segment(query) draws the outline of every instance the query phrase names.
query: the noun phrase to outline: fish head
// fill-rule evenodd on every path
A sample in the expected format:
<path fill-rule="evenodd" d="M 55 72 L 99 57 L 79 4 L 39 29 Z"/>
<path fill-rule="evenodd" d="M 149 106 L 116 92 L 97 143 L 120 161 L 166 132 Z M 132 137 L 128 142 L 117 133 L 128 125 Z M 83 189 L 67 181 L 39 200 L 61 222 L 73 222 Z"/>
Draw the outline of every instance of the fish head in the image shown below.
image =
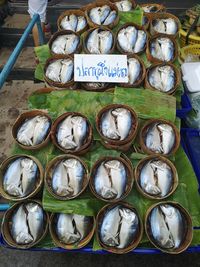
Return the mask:
<path fill-rule="evenodd" d="M 60 143 L 61 146 L 67 149 L 74 149 L 78 146 L 77 145 L 73 140 L 73 136 L 67 136 L 69 137 L 64 137 L 62 141 Z"/>
<path fill-rule="evenodd" d="M 5 186 L 5 191 L 9 192 L 10 195 L 17 196 L 21 196 L 23 193 L 21 188 L 16 186 L 17 185 L 11 184 Z"/>
<path fill-rule="evenodd" d="M 132 224 L 137 221 L 138 221 L 138 219 L 135 213 L 129 209 L 127 208 L 120 208 L 119 211 L 120 216 L 124 219 L 125 219 L 127 223 Z"/>
<path fill-rule="evenodd" d="M 68 159 L 64 161 L 63 160 L 63 165 L 68 168 L 75 168 L 78 163 L 79 162 L 75 159 L 70 158 L 72 159 Z"/>
<path fill-rule="evenodd" d="M 150 183 L 146 183 L 144 186 L 144 188 L 146 192 L 151 194 L 154 195 L 160 195 L 161 193 L 161 191 L 159 187 Z"/>
<path fill-rule="evenodd" d="M 30 234 L 24 232 L 20 232 L 17 236 L 16 238 L 16 242 L 19 244 L 28 244 L 32 242 L 33 242 L 34 239 L 33 238 Z"/>
<path fill-rule="evenodd" d="M 106 168 L 115 169 L 119 169 L 121 164 L 121 162 L 117 160 L 110 160 L 106 162 L 104 163 L 106 164 L 104 164 Z"/>
<path fill-rule="evenodd" d="M 34 165 L 34 164 L 33 160 L 26 158 L 25 158 L 21 160 L 21 167 L 27 169 L 27 170 L 32 169 L 32 168 Z"/>
<path fill-rule="evenodd" d="M 169 232 L 169 236 L 166 240 L 163 236 L 160 238 L 159 244 L 160 243 L 163 248 L 170 249 L 174 248 L 175 244 L 172 237 L 171 236 Z"/>
<path fill-rule="evenodd" d="M 104 198 L 109 199 L 115 199 L 117 197 L 118 193 L 115 189 L 110 187 L 104 186 L 103 186 L 101 190 L 101 194 Z"/>
<path fill-rule="evenodd" d="M 81 237 L 79 232 L 75 233 L 67 232 L 66 230 L 65 236 L 61 237 L 62 241 L 68 244 L 72 244 L 77 243 L 80 239 Z"/>
<path fill-rule="evenodd" d="M 107 232 L 103 239 L 104 239 L 104 243 L 108 245 L 108 246 L 115 247 L 119 246 L 120 242 L 119 243 L 119 238 L 117 235 L 116 237 L 111 234 L 112 233 Z"/>
<path fill-rule="evenodd" d="M 172 218 L 176 213 L 176 209 L 173 207 L 169 205 L 161 205 L 160 207 L 162 211 L 165 215 L 166 216 L 170 218 Z"/>

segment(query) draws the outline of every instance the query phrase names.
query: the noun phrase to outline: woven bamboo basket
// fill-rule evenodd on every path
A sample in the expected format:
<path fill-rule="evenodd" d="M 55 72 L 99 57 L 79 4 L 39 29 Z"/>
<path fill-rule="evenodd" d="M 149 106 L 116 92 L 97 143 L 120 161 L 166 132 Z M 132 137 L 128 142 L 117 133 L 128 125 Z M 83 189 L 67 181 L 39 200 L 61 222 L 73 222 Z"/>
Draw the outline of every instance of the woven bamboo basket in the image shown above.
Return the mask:
<path fill-rule="evenodd" d="M 142 238 L 143 234 L 143 225 L 139 215 L 136 209 L 131 205 L 125 202 L 120 202 L 113 204 L 109 204 L 103 207 L 99 212 L 96 219 L 96 234 L 97 240 L 103 249 L 104 249 L 109 252 L 117 254 L 124 254 L 129 252 L 135 249 L 139 244 Z M 136 235 L 130 244 L 126 247 L 122 249 L 123 248 L 119 248 L 113 247 L 108 246 L 101 241 L 100 233 L 100 229 L 103 221 L 103 219 L 106 213 L 107 212 L 118 205 L 122 205 L 125 208 L 129 209 L 134 212 L 137 216 L 138 218 L 139 224 Z"/>
<path fill-rule="evenodd" d="M 192 220 L 190 215 L 185 208 L 184 208 L 178 203 L 170 201 L 166 201 L 164 202 L 160 202 L 151 206 L 148 210 L 145 217 L 145 231 L 148 238 L 151 243 L 157 248 L 162 251 L 166 253 L 173 254 L 177 254 L 181 253 L 187 249 L 190 245 L 192 241 L 193 235 L 193 233 Z M 165 249 L 159 246 L 154 238 L 152 234 L 149 220 L 150 220 L 151 213 L 155 207 L 156 207 L 160 205 L 166 205 L 171 205 L 179 210 L 184 219 L 185 223 L 184 232 L 184 239 L 183 241 L 178 248 L 173 249 Z"/>
<path fill-rule="evenodd" d="M 61 23 L 61 22 L 64 17 L 74 14 L 72 15 L 80 16 L 84 17 L 86 21 L 85 13 L 83 11 L 75 9 L 71 10 L 67 10 L 62 13 L 59 17 L 57 21 L 57 26 L 59 31 L 62 30 L 66 30 L 62 28 Z M 76 33 L 81 34 L 87 30 L 88 26 L 86 23 L 86 26 L 81 30 Z"/>
<path fill-rule="evenodd" d="M 12 135 L 15 141 L 18 145 L 24 149 L 29 150 L 37 150 L 42 148 L 46 146 L 49 142 L 50 138 L 51 126 L 52 122 L 51 118 L 47 113 L 47 112 L 39 110 L 32 110 L 21 114 L 16 120 L 12 128 Z M 50 123 L 50 128 L 46 137 L 43 142 L 37 145 L 31 146 L 27 146 L 21 143 L 17 140 L 17 134 L 19 129 L 24 122 L 28 119 L 35 117 L 36 116 L 43 116 L 47 117 Z"/>
<path fill-rule="evenodd" d="M 4 214 L 4 215 L 1 227 L 1 231 L 3 238 L 9 246 L 19 249 L 28 249 L 34 246 L 42 241 L 46 235 L 48 231 L 49 217 L 48 213 L 44 210 L 43 209 L 44 219 L 44 224 L 43 231 L 39 237 L 33 242 L 26 244 L 17 244 L 13 238 L 11 234 L 12 221 L 12 217 L 17 208 L 21 205 L 27 203 L 35 203 L 42 207 L 42 203 L 40 201 L 28 199 L 28 200 L 16 203 L 7 210 Z"/>
<path fill-rule="evenodd" d="M 80 158 L 73 155 L 67 154 L 65 155 L 61 155 L 56 157 L 51 161 L 48 164 L 46 168 L 45 175 L 45 184 L 46 188 L 51 195 L 57 199 L 62 200 L 67 200 L 76 198 L 85 191 L 89 181 L 89 173 L 88 168 L 84 161 L 80 159 Z M 78 193 L 78 194 L 71 196 L 60 196 L 56 194 L 53 190 L 52 186 L 52 182 L 53 174 L 55 169 L 58 165 L 60 163 L 64 160 L 68 160 L 66 159 L 75 159 L 79 161 L 83 167 L 84 169 L 83 181 L 82 184 L 81 189 Z"/>
<path fill-rule="evenodd" d="M 134 182 L 133 175 L 133 168 L 131 162 L 127 162 L 126 160 L 121 157 L 103 157 L 96 161 L 92 167 L 90 174 L 90 180 L 89 184 L 91 192 L 99 199 L 108 202 L 116 202 L 120 201 L 126 197 L 127 197 L 131 190 L 132 190 L 133 182 Z M 110 161 L 112 160 L 116 160 L 122 163 L 125 168 L 127 176 L 127 180 L 126 187 L 124 192 L 120 198 L 115 198 L 111 199 L 105 198 L 99 194 L 98 193 L 95 188 L 95 178 L 96 172 L 100 165 L 104 162 Z M 115 179 L 117 177 L 112 177 Z M 114 179 L 113 181 L 114 184 Z"/>
<path fill-rule="evenodd" d="M 135 168 L 134 173 L 135 180 L 136 182 L 136 186 L 139 192 L 145 197 L 150 199 L 154 199 L 159 200 L 164 199 L 168 197 L 174 193 L 177 188 L 178 184 L 178 174 L 174 165 L 171 161 L 164 157 L 157 155 L 150 155 L 139 161 L 139 162 Z M 150 195 L 149 193 L 145 192 L 140 183 L 140 177 L 142 168 L 151 160 L 157 160 L 167 164 L 170 168 L 172 173 L 173 181 L 171 188 L 168 194 L 163 197 L 158 195 Z"/>

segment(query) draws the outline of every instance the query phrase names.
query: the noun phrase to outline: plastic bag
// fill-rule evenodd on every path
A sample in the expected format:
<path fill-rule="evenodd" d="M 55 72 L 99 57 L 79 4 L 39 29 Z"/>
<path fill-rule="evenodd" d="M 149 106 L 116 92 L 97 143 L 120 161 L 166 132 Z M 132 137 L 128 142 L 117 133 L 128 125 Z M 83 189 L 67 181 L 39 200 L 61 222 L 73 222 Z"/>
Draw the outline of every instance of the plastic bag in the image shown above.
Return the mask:
<path fill-rule="evenodd" d="M 200 128 L 200 92 L 196 93 L 194 93 L 189 95 L 192 107 L 192 109 L 188 114 L 186 118 L 186 122 L 189 127 L 192 128 Z"/>

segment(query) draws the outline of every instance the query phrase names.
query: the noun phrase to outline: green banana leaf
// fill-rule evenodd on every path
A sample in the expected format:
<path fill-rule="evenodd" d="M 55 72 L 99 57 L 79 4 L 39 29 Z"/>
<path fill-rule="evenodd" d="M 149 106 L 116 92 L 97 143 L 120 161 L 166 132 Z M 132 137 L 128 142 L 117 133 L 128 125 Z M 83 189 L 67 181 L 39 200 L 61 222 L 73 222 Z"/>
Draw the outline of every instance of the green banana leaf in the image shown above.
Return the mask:
<path fill-rule="evenodd" d="M 51 57 L 51 53 L 48 44 L 40 46 L 34 48 L 34 49 L 36 56 L 39 60 L 39 64 L 37 64 L 35 71 L 35 75 L 34 73 L 35 78 L 39 80 L 44 81 L 44 66 L 46 62 L 47 59 Z"/>
<path fill-rule="evenodd" d="M 174 163 L 177 169 L 179 180 L 179 185 L 177 189 L 173 195 L 165 200 L 174 201 L 180 203 L 190 213 L 193 223 L 194 227 L 200 225 L 200 204 L 198 190 L 198 184 L 194 173 L 191 165 L 189 161 L 182 148 L 180 148 L 176 154 L 175 161 Z M 66 212 L 71 213 L 75 212 L 86 215 L 91 216 L 97 213 L 99 209 L 103 207 L 105 203 L 92 197 L 88 191 L 81 196 L 79 199 L 73 200 L 67 202 L 59 203 L 61 201 L 54 200 L 44 189 L 43 202 L 44 206 L 44 197 L 47 204 L 48 202 L 48 210 L 51 210 L 53 212 Z M 133 185 L 133 188 L 130 194 L 124 201 L 128 202 L 134 206 L 138 210 L 140 217 L 144 220 L 145 213 L 149 207 L 157 202 L 157 201 L 147 199 L 142 196 Z M 140 160 L 146 156 L 142 154 L 133 153 L 130 158 L 134 167 L 135 167 Z M 40 243 L 37 247 L 46 248 L 50 248 L 54 247 L 53 243 L 49 237 L 48 237 Z M 193 240 L 191 245 L 196 246 L 200 244 L 200 230 L 195 229 L 193 235 Z M 146 235 L 144 233 L 140 246 L 145 247 L 152 247 L 148 242 Z M 97 250 L 102 249 L 94 237 L 93 250 Z"/>
<path fill-rule="evenodd" d="M 179 184 L 177 190 L 171 196 L 166 199 L 168 201 L 172 201 L 180 203 L 189 213 L 191 216 L 194 227 L 200 225 L 200 199 L 198 191 L 198 183 L 190 162 L 189 161 L 182 148 L 180 148 L 176 154 L 174 163 L 176 167 L 178 174 L 179 180 Z M 123 201 L 125 201 L 131 204 L 135 207 L 143 221 L 145 216 L 146 212 L 150 206 L 157 203 L 158 201 L 145 198 L 138 192 L 134 186 L 132 190 L 128 197 Z M 193 240 L 191 245 L 195 246 L 200 244 L 200 230 L 195 229 L 193 235 Z M 144 155 L 138 154 L 133 153 L 130 158 L 134 167 L 136 166 L 140 159 L 144 158 Z M 102 249 L 95 237 L 93 245 L 93 249 L 96 250 Z M 143 247 L 148 240 L 145 234 L 144 234 L 140 244 Z"/>
<path fill-rule="evenodd" d="M 54 119 L 60 114 L 68 110 L 78 111 L 89 115 L 91 122 L 94 127 L 94 120 L 90 114 L 95 114 L 96 109 L 102 107 L 108 103 L 116 102 L 128 104 L 135 108 L 142 122 L 150 117 L 162 117 L 174 121 L 179 128 L 180 126 L 180 120 L 175 120 L 175 102 L 174 97 L 169 97 L 170 100 L 164 101 L 163 94 L 156 92 L 151 92 L 147 90 L 131 90 L 133 89 L 124 90 L 117 88 L 113 95 L 112 93 L 106 94 L 106 98 L 102 93 L 80 92 L 72 91 L 56 91 L 49 94 L 32 95 L 29 100 L 29 108 L 36 108 L 47 109 Z M 175 193 L 167 199 L 178 202 L 184 206 L 190 213 L 194 226 L 200 226 L 200 204 L 198 192 L 198 186 L 196 178 L 190 163 L 181 147 L 176 154 L 171 160 L 173 160 L 177 169 L 179 176 L 179 186 Z M 96 215 L 99 209 L 105 205 L 105 203 L 96 199 L 88 190 L 75 200 L 65 201 L 61 201 L 57 200 L 49 194 L 44 187 L 43 196 L 43 205 L 46 210 L 53 212 L 75 212 L 80 214 L 84 214 L 89 216 Z M 17 154 L 24 153 L 32 155 L 38 158 L 42 163 L 44 168 L 49 161 L 60 153 L 51 143 L 47 146 L 39 151 L 26 151 L 22 149 L 17 145 L 14 148 L 12 154 Z M 135 206 L 143 220 L 147 209 L 156 202 L 145 198 L 133 187 L 131 192 L 125 200 Z M 99 157 L 108 155 L 119 156 L 120 152 L 105 149 L 97 140 L 91 151 L 87 155 L 82 158 L 90 168 Z M 138 153 L 131 153 L 129 157 L 134 167 L 145 155 Z M 200 231 L 194 229 L 194 236 L 192 245 L 196 245 L 200 244 Z M 51 248 L 54 246 L 48 236 L 44 241 L 39 244 L 39 247 L 46 247 Z M 151 104 L 146 103 L 141 111 L 139 103 L 145 102 L 146 97 L 154 99 Z M 149 246 L 145 234 L 141 242 L 141 246 Z M 94 238 L 93 250 L 100 249 L 98 242 Z M 166 108 L 160 109 L 155 103 L 162 103 Z M 153 110 L 148 110 L 145 106 L 151 106 Z M 151 115 L 144 115 L 150 112 Z M 84 103 L 90 103 L 82 105 L 81 102 Z M 145 95 L 150 93 L 151 96 Z M 152 107 L 157 106 L 157 109 Z"/>
<path fill-rule="evenodd" d="M 142 24 L 143 12 L 142 8 L 139 7 L 141 6 L 137 6 L 135 9 L 127 12 L 123 12 L 119 11 L 119 22 L 117 26 L 113 29 L 113 32 L 116 33 L 121 26 L 126 23 L 130 23 L 129 22 L 137 24 L 141 26 Z"/>
<path fill-rule="evenodd" d="M 176 113 L 176 100 L 173 96 L 169 96 L 167 97 L 163 93 L 155 91 L 149 90 L 142 90 L 142 88 L 126 88 L 126 89 L 119 87 L 115 87 L 113 103 L 119 103 L 128 105 L 134 109 L 137 113 L 139 117 L 143 119 L 158 118 L 164 118 L 173 122 L 175 121 Z"/>

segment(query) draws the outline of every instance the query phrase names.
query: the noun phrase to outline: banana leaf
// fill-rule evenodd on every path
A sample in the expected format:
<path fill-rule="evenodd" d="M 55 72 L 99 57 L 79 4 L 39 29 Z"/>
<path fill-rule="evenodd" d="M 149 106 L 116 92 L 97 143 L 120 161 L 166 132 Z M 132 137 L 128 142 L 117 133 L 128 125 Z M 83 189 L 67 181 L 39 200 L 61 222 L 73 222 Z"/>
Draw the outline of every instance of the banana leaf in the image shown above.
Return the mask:
<path fill-rule="evenodd" d="M 36 108 L 47 109 L 54 119 L 60 114 L 69 110 L 78 111 L 88 115 L 94 127 L 94 116 L 98 110 L 108 103 L 116 102 L 128 104 L 134 108 L 142 119 L 162 117 L 175 122 L 178 127 L 180 124 L 180 120 L 175 120 L 175 97 L 164 98 L 163 94 L 156 92 L 151 92 L 147 90 L 143 90 L 121 89 L 119 88 L 114 92 L 114 98 L 112 93 L 95 93 L 85 92 L 69 91 L 56 91 L 49 94 L 32 95 L 29 100 L 29 108 Z M 190 163 L 188 159 L 181 148 L 180 148 L 173 159 L 179 175 L 179 185 L 176 191 L 168 200 L 176 201 L 183 205 L 190 213 L 193 221 L 193 226 L 200 226 L 200 204 L 198 192 L 198 186 L 196 178 Z M 50 196 L 44 187 L 43 198 L 43 204 L 45 209 L 54 212 L 74 212 L 87 215 L 95 215 L 98 211 L 105 203 L 94 198 L 88 190 L 77 199 L 68 201 L 59 201 Z M 42 163 L 44 168 L 49 161 L 60 153 L 51 143 L 47 146 L 39 151 L 26 151 L 22 149 L 16 144 L 11 154 L 17 154 L 24 153 L 32 155 L 38 158 Z M 135 206 L 143 219 L 146 211 L 155 201 L 149 200 L 140 195 L 133 185 L 132 193 L 124 200 Z M 114 155 L 118 156 L 119 152 L 105 149 L 97 140 L 91 151 L 83 158 L 90 168 L 99 157 L 107 155 Z M 145 155 L 137 153 L 133 153 L 128 156 L 132 162 L 134 167 Z M 198 245 L 200 242 L 200 232 L 197 228 L 194 232 L 194 236 L 192 245 Z M 52 243 L 48 237 L 38 246 L 43 247 L 53 247 Z M 147 241 L 145 234 L 140 245 L 144 246 Z M 98 243 L 94 240 L 94 249 L 99 249 Z M 146 101 L 146 97 L 152 99 L 152 102 Z M 143 109 L 140 108 L 140 103 L 144 104 Z M 157 106 L 155 103 L 159 103 Z M 150 108 L 145 108 L 149 106 Z"/>
<path fill-rule="evenodd" d="M 65 91 L 56 91 L 49 94 L 43 94 L 39 96 L 36 94 L 32 95 L 29 99 L 29 107 L 32 109 L 36 108 L 39 109 L 47 109 L 53 120 L 60 115 L 68 111 L 74 111 L 82 113 L 87 117 L 93 126 L 95 140 L 99 139 L 95 126 L 95 119 L 98 112 L 105 106 L 113 102 L 113 94 L 108 92 L 104 93 L 95 92 L 79 91 L 63 90 Z"/>
<path fill-rule="evenodd" d="M 165 200 L 173 201 L 177 202 L 187 209 L 191 216 L 193 223 L 193 227 L 199 227 L 200 223 L 200 204 L 198 190 L 198 184 L 194 173 L 191 165 L 189 161 L 182 148 L 180 148 L 177 153 L 175 159 L 175 166 L 176 166 L 179 178 L 179 185 L 177 189 L 173 195 Z M 64 206 L 70 206 L 63 212 L 78 212 L 79 214 L 90 215 L 94 215 L 93 211 L 95 210 L 95 215 L 99 209 L 105 205 L 103 202 L 93 198 L 89 199 L 90 193 L 86 192 L 84 196 L 89 198 L 84 199 L 82 203 L 79 199 L 70 201 L 68 205 L 63 205 L 63 209 L 66 209 Z M 133 188 L 130 194 L 125 200 L 134 206 L 138 211 L 140 215 L 143 220 L 146 212 L 149 207 L 158 201 L 151 200 L 144 198 L 133 186 Z M 196 246 L 200 244 L 200 229 L 194 229 L 193 237 L 192 246 Z M 144 155 L 134 153 L 136 154 L 132 154 L 130 158 L 134 167 L 135 167 L 139 160 L 146 156 Z M 51 240 L 47 237 L 38 247 L 46 247 L 50 248 L 53 246 Z M 144 233 L 140 246 L 145 247 L 152 247 L 148 242 L 146 235 Z M 57 205 L 60 207 L 56 201 L 53 203 L 51 198 L 48 202 L 52 202 L 53 206 L 51 207 L 52 211 L 58 212 L 63 210 L 58 210 Z M 94 237 L 93 246 L 93 250 L 97 250 L 102 249 Z M 88 207 L 85 206 L 87 199 L 87 203 Z M 75 202 L 74 205 L 71 205 L 73 201 Z"/>
<path fill-rule="evenodd" d="M 189 213 L 192 219 L 193 227 L 198 227 L 200 224 L 200 197 L 198 191 L 198 183 L 190 162 L 189 161 L 182 148 L 180 148 L 176 154 L 174 163 L 176 167 L 178 174 L 179 180 L 179 184 L 177 189 L 174 194 L 166 199 L 168 201 L 174 201 L 180 203 Z M 158 201 L 145 198 L 137 191 L 134 186 L 129 196 L 124 200 L 131 204 L 135 207 L 143 221 L 145 216 L 146 212 L 150 206 L 157 203 Z M 194 229 L 192 244 L 190 245 L 196 246 L 200 244 L 200 229 Z M 138 154 L 133 154 L 130 158 L 134 167 L 136 166 L 140 159 L 144 157 L 144 155 Z M 95 237 L 93 245 L 93 249 L 96 250 L 102 249 L 98 243 Z M 148 240 L 145 234 L 144 234 L 142 239 L 140 245 L 144 246 Z M 147 247 L 152 247 L 151 245 Z"/>
<path fill-rule="evenodd" d="M 123 12 L 119 11 L 119 22 L 117 26 L 113 29 L 113 32 L 116 33 L 119 28 L 124 24 L 130 22 L 137 24 L 141 26 L 142 24 L 143 12 L 142 8 L 138 5 L 135 9 L 127 12 Z"/>
<path fill-rule="evenodd" d="M 100 208 L 102 208 L 105 204 L 104 202 L 99 200 L 93 196 L 91 192 L 88 190 L 75 199 L 65 201 L 59 200 L 50 195 L 48 191 L 44 187 L 43 196 L 43 205 L 44 209 L 51 212 L 74 213 L 75 213 L 83 215 L 92 216 L 96 215 Z M 121 153 L 114 150 L 109 150 L 103 147 L 100 143 L 101 142 L 96 142 L 92 149 L 86 156 L 82 157 L 81 157 L 87 164 L 90 170 L 95 161 L 97 160 L 101 157 L 106 156 L 120 156 Z"/>
<path fill-rule="evenodd" d="M 44 79 L 44 66 L 46 62 L 47 59 L 51 57 L 50 48 L 49 50 L 49 45 L 47 44 L 45 45 L 39 46 L 34 48 L 35 53 L 39 61 L 39 65 L 38 63 L 35 70 L 35 74 L 34 75 L 36 79 L 43 81 Z"/>
<path fill-rule="evenodd" d="M 173 96 L 169 96 L 167 97 L 163 93 L 155 91 L 149 90 L 144 90 L 141 88 L 127 88 L 115 87 L 114 96 L 113 102 L 116 103 L 126 104 L 133 108 L 137 113 L 139 117 L 143 119 L 158 118 L 164 118 L 173 122 L 175 121 L 176 113 L 176 100 Z"/>

